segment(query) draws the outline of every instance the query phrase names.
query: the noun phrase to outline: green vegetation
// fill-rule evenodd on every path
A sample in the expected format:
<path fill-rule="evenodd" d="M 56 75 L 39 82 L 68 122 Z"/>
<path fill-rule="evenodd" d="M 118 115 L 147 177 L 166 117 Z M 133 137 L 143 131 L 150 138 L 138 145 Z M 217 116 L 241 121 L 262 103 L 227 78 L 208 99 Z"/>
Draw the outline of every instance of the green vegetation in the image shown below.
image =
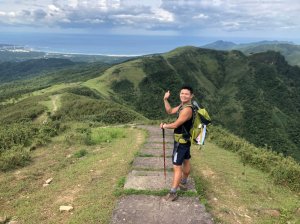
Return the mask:
<path fill-rule="evenodd" d="M 70 61 L 71 60 L 63 59 L 56 59 L 52 58 L 50 59 L 36 59 L 28 60 L 24 62 L 0 62 L 0 79 L 1 83 L 14 81 L 20 79 L 24 79 L 40 75 L 44 72 L 56 71 L 60 69 L 69 67 L 75 65 L 75 63 Z"/>
<path fill-rule="evenodd" d="M 6 171 L 27 165 L 28 165 L 31 160 L 30 152 L 22 147 L 23 146 L 16 145 L 18 146 L 14 146 L 10 147 L 10 150 L 2 151 L 0 153 L 0 171 Z"/>
<path fill-rule="evenodd" d="M 79 158 L 83 157 L 88 154 L 88 151 L 85 149 L 80 149 L 80 150 L 75 152 L 74 155 L 74 157 Z"/>
<path fill-rule="evenodd" d="M 237 44 L 230 42 L 220 41 L 216 41 L 216 42 L 203 46 L 205 48 L 217 50 L 223 50 L 227 51 L 234 50 L 238 50 L 246 54 L 246 55 L 250 55 L 258 53 L 270 51 L 274 51 L 278 52 L 284 56 L 289 64 L 292 65 L 296 65 L 300 66 L 300 46 L 294 44 L 290 42 L 280 41 L 265 41 L 257 42 L 246 44 Z"/>
<path fill-rule="evenodd" d="M 299 207 L 299 194 L 289 190 L 285 187 L 278 185 L 274 185 L 273 181 L 268 174 L 247 165 L 245 166 L 237 153 L 223 149 L 207 141 L 202 150 L 195 149 L 196 147 L 192 148 L 192 158 L 193 176 L 199 177 L 201 181 L 206 201 L 204 201 L 212 214 L 219 223 L 256 223 L 260 224 L 267 223 L 297 223 L 300 215 L 296 212 Z"/>
<path fill-rule="evenodd" d="M 225 52 L 189 47 L 182 47 L 165 54 L 140 57 L 111 67 L 101 63 L 83 64 L 79 66 L 50 73 L 30 79 L 1 85 L 0 98 L 4 104 L 0 107 L 2 119 L 9 123 L 15 121 L 31 121 L 37 118 L 55 120 L 59 122 L 80 121 L 97 122 L 103 124 L 114 124 L 140 121 L 170 119 L 166 114 L 162 105 L 162 96 L 167 89 L 171 91 L 170 103 L 175 106 L 178 102 L 178 90 L 182 84 L 189 83 L 194 87 L 196 100 L 206 107 L 212 117 L 214 124 L 219 124 L 234 133 L 239 135 L 259 147 L 265 147 L 284 154 L 284 156 L 291 156 L 299 161 L 300 157 L 299 144 L 300 123 L 299 116 L 300 89 L 299 68 L 290 66 L 279 53 L 269 52 L 254 54 L 248 57 L 237 51 Z M 55 113 L 51 113 L 52 96 L 59 94 L 60 105 Z M 23 111 L 13 109 L 13 104 L 23 107 Z"/>
<path fill-rule="evenodd" d="M 183 47 L 162 55 L 145 56 L 113 66 L 101 63 L 80 63 L 68 68 L 51 70 L 51 62 L 59 66 L 60 60 L 51 60 L 49 65 L 41 64 L 41 67 L 31 68 L 33 61 L 16 64 L 16 72 L 20 74 L 10 78 L 18 81 L 0 84 L 0 189 L 0 211 L 11 217 L 15 216 L 26 222 L 46 219 L 54 223 L 108 222 L 117 196 L 129 194 L 147 194 L 162 195 L 167 192 L 123 190 L 124 178 L 120 178 L 127 174 L 134 155 L 149 157 L 136 151 L 146 135 L 138 129 L 128 128 L 130 123 L 158 123 L 162 120 L 174 119 L 166 116 L 163 106 L 162 98 L 166 89 L 171 91 L 170 101 L 172 105 L 178 104 L 178 90 L 182 84 L 189 83 L 194 87 L 196 100 L 208 109 L 214 123 L 223 127 L 212 127 L 209 137 L 218 147 L 208 142 L 203 151 L 194 151 L 193 175 L 200 199 L 207 205 L 218 219 L 230 223 L 239 220 L 243 223 L 271 223 L 276 219 L 265 215 L 264 210 L 274 209 L 280 212 L 280 223 L 292 222 L 296 220 L 295 210 L 300 206 L 296 203 L 300 186 L 300 166 L 292 157 L 299 161 L 300 118 L 299 114 L 300 102 L 300 69 L 289 65 L 279 53 L 269 52 L 246 56 L 237 51 L 225 52 L 209 50 L 192 47 Z M 75 203 L 75 215 L 69 217 L 58 213 L 58 206 L 62 203 Z M 56 181 L 47 188 L 40 188 L 41 181 L 54 174 Z M 66 187 L 72 188 L 77 185 L 74 191 L 62 190 Z M 13 72 L 14 66 L 8 66 L 6 71 Z M 261 206 L 255 194 L 264 200 Z M 106 204 L 105 208 L 99 209 L 99 203 Z M 63 193 L 71 197 L 59 199 Z M 232 134 L 243 136 L 243 140 Z M 196 196 L 187 194 L 180 192 L 185 196 Z M 1 203 L 4 199 L 11 203 Z M 27 71 L 20 69 L 29 66 Z M 6 74 L 3 80 L 9 81 Z M 84 195 L 82 189 L 89 193 Z M 217 174 L 217 179 L 211 174 Z M 220 147 L 230 151 L 221 150 Z"/>
<path fill-rule="evenodd" d="M 161 103 L 163 95 L 166 90 L 171 90 L 170 104 L 174 106 L 178 104 L 178 89 L 185 83 L 191 84 L 195 90 L 196 100 L 206 108 L 212 116 L 214 124 L 220 124 L 232 132 L 246 139 L 257 146 L 270 148 L 275 151 L 294 158 L 300 160 L 299 142 L 300 124 L 299 116 L 300 100 L 300 81 L 299 76 L 300 68 L 288 65 L 283 56 L 275 52 L 268 52 L 246 56 L 238 51 L 224 52 L 192 47 L 183 47 L 162 55 L 153 55 L 130 61 L 130 64 L 138 65 L 145 72 L 139 72 L 141 79 L 138 84 L 133 82 L 128 70 L 129 62 L 123 63 L 115 67 L 110 68 L 110 71 L 87 86 L 94 87 L 98 85 L 98 89 L 105 97 L 124 104 L 152 120 L 160 120 L 168 118 Z"/>
<path fill-rule="evenodd" d="M 57 112 L 52 119 L 73 120 L 81 120 L 101 122 L 105 124 L 112 124 L 129 123 L 135 121 L 139 121 L 146 120 L 143 116 L 125 107 L 115 103 L 104 100 L 98 100 L 86 97 L 73 94 L 66 94 L 61 97 L 62 106 Z"/>
<path fill-rule="evenodd" d="M 31 152 L 32 162 L 28 165 L 17 172 L 6 172 L 0 174 L 0 217 L 5 215 L 12 220 L 17 220 L 22 223 L 98 223 L 109 223 L 117 198 L 114 190 L 120 178 L 126 175 L 130 170 L 130 162 L 139 148 L 143 144 L 145 137 L 144 132 L 137 129 L 127 128 L 105 128 L 112 133 L 118 133 L 122 132 L 125 137 L 115 138 L 110 142 L 103 142 L 96 145 L 86 145 L 83 141 L 82 143 L 74 142 L 70 147 L 63 137 L 69 135 L 75 130 L 79 132 L 90 127 L 87 123 L 70 123 L 69 129 L 60 135 L 53 138 L 51 143 L 36 150 Z M 73 214 L 59 212 L 59 206 L 71 204 L 74 208 Z M 52 176 L 53 180 L 49 186 L 43 188 L 42 183 Z M 73 155 L 78 155 L 78 159 L 74 159 Z M 98 130 L 97 126 L 94 130 Z M 139 137 L 137 141 L 136 136 Z"/>
<path fill-rule="evenodd" d="M 285 158 L 282 154 L 278 154 L 267 149 L 257 148 L 253 145 L 215 126 L 210 134 L 210 139 L 214 142 L 219 146 L 227 150 L 233 151 L 238 153 L 243 164 L 247 165 L 248 164 L 265 172 L 269 174 L 273 179 L 275 183 L 283 185 L 288 187 L 292 190 L 300 192 L 300 165 L 296 161 L 291 158 Z"/>
<path fill-rule="evenodd" d="M 121 128 L 104 128 L 100 127 L 102 128 L 96 128 L 92 129 L 91 136 L 91 140 L 92 144 L 99 144 L 105 142 L 111 142 L 117 139 L 124 138 L 126 137 L 125 130 Z"/>
<path fill-rule="evenodd" d="M 48 72 L 44 74 L 43 73 L 39 73 L 33 78 L 19 80 L 12 82 L 0 84 L 0 102 L 6 102 L 10 100 L 14 102 L 20 98 L 24 97 L 24 94 L 29 94 L 25 97 L 30 97 L 34 91 L 39 91 L 39 95 L 43 93 L 49 88 L 51 89 L 53 85 L 59 85 L 61 89 L 66 88 L 71 84 L 74 83 L 88 80 L 101 75 L 103 71 L 110 67 L 109 65 L 101 63 L 93 63 L 89 64 L 84 64 L 76 65 L 71 68 L 59 70 L 54 72 Z"/>

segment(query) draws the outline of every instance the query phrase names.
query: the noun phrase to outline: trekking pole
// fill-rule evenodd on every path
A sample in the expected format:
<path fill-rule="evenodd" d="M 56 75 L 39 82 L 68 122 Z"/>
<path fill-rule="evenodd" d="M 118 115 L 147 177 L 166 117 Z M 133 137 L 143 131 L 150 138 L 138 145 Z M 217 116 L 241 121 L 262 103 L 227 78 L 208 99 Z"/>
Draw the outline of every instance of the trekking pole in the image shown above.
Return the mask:
<path fill-rule="evenodd" d="M 164 164 L 164 173 L 165 183 L 166 181 L 166 168 L 165 153 L 165 132 L 164 128 L 162 128 L 163 142 L 163 150 Z"/>

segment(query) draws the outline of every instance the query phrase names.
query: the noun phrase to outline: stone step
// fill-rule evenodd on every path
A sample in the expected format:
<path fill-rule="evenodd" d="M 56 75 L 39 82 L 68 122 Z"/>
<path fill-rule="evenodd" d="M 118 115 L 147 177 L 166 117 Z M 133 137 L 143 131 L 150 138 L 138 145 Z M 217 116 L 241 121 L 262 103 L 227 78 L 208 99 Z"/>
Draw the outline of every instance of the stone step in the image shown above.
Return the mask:
<path fill-rule="evenodd" d="M 179 197 L 176 201 L 172 202 L 165 201 L 162 197 L 157 196 L 135 195 L 129 195 L 121 198 L 116 207 L 113 213 L 112 217 L 111 224 L 135 224 L 139 223 L 156 224 L 171 224 L 180 223 L 193 224 L 197 223 L 204 224 L 213 224 L 213 220 L 210 214 L 205 211 L 205 207 L 201 205 L 198 198 L 194 197 Z"/>
<path fill-rule="evenodd" d="M 162 150 L 163 149 L 163 145 L 162 141 L 161 143 L 158 143 L 148 142 L 144 144 L 142 148 L 145 149 L 160 149 Z M 174 145 L 174 143 L 166 143 L 165 146 L 166 149 L 173 149 Z"/>
<path fill-rule="evenodd" d="M 137 157 L 134 159 L 133 166 L 134 168 L 145 169 L 153 169 L 155 170 L 160 169 L 164 169 L 164 161 L 163 157 Z M 173 167 L 172 162 L 173 161 L 169 158 L 166 158 L 165 163 L 166 161 L 166 167 L 167 169 L 171 169 Z"/>
<path fill-rule="evenodd" d="M 160 125 L 155 126 L 151 126 L 141 125 L 137 127 L 142 128 L 146 130 L 150 133 L 155 133 L 153 134 L 162 133 L 162 131 L 159 126 Z M 172 134 L 174 130 L 172 129 L 165 129 L 165 134 Z"/>
<path fill-rule="evenodd" d="M 166 180 L 165 180 L 163 171 L 142 171 L 132 170 L 127 177 L 126 180 L 124 187 L 126 189 L 147 190 L 157 190 L 170 189 L 171 184 L 172 182 L 173 172 L 166 172 Z"/>
<path fill-rule="evenodd" d="M 154 143 L 161 143 L 162 145 L 163 139 L 164 138 L 157 136 L 149 136 L 146 142 L 149 143 L 153 142 Z M 165 140 L 166 143 L 174 143 L 174 138 L 170 136 L 171 137 L 166 137 Z"/>
<path fill-rule="evenodd" d="M 149 149 L 142 149 L 140 152 L 141 154 L 150 155 L 158 157 L 163 157 L 163 150 L 161 149 L 153 149 L 147 148 Z M 165 153 L 166 157 L 171 157 L 173 152 L 173 149 L 166 149 Z"/>
<path fill-rule="evenodd" d="M 173 172 L 166 172 L 166 179 L 165 181 L 164 172 L 162 171 L 148 171 L 132 170 L 127 177 L 126 180 L 124 187 L 126 189 L 147 190 L 157 190 L 170 189 L 172 182 Z M 194 180 L 190 178 L 189 177 L 187 185 L 188 191 L 196 192 Z"/>

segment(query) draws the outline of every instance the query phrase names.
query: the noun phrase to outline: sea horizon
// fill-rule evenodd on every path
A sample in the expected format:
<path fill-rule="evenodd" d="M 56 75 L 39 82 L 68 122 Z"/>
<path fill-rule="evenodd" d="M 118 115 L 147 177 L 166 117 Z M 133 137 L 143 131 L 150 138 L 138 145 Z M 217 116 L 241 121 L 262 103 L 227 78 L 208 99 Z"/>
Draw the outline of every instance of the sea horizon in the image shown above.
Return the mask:
<path fill-rule="evenodd" d="M 154 36 L 132 35 L 116 35 L 82 34 L 30 33 L 25 33 L 21 35 L 18 33 L 2 33 L 0 37 L 0 44 L 7 44 L 24 47 L 31 50 L 57 54 L 77 54 L 92 55 L 115 56 L 137 56 L 168 52 L 178 47 L 187 46 L 192 46 L 199 47 L 220 40 L 233 42 L 237 44 L 255 42 L 267 40 L 268 39 L 250 38 L 239 38 L 217 37 L 207 37 L 191 36 L 187 37 L 177 36 Z M 295 40 L 277 40 L 280 41 L 291 41 L 295 43 Z"/>

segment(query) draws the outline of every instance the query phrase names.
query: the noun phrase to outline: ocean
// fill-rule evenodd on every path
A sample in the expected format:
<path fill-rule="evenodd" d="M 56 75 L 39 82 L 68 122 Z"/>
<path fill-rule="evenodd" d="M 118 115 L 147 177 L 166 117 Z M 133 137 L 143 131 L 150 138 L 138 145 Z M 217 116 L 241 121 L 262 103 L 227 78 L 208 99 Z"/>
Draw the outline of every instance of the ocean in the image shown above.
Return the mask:
<path fill-rule="evenodd" d="M 66 34 L 44 33 L 8 33 L 2 32 L 0 35 L 0 44 L 5 44 L 20 45 L 35 50 L 47 52 L 72 53 L 89 54 L 116 55 L 142 55 L 156 53 L 161 53 L 169 51 L 181 46 L 201 46 L 218 40 L 221 38 L 203 38 L 196 36 L 153 36 L 131 35 L 121 35 L 77 34 Z"/>
<path fill-rule="evenodd" d="M 15 33 L 2 33 L 0 36 L 0 43 L 4 44 L 21 45 L 36 50 L 48 52 L 73 53 L 93 54 L 116 55 L 141 55 L 155 53 L 160 53 L 168 51 L 180 46 L 189 45 L 199 46 L 206 43 L 198 37 L 192 37 L 186 38 L 170 36 L 148 36 L 126 35 L 102 35 L 80 34 L 45 34 L 41 33 L 31 34 L 27 33 L 21 34 Z"/>

